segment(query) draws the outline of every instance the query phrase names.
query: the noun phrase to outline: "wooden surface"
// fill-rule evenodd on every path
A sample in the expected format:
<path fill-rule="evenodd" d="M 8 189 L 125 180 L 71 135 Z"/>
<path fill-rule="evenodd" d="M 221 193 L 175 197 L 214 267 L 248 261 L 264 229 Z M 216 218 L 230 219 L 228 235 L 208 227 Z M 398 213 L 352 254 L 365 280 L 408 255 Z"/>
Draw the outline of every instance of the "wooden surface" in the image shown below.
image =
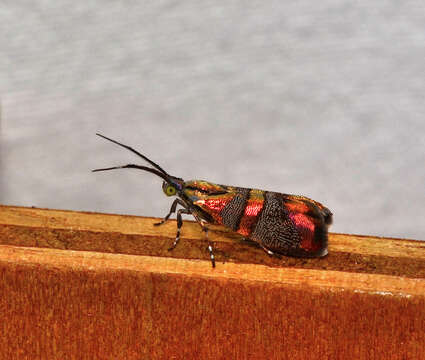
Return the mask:
<path fill-rule="evenodd" d="M 424 359 L 425 352 L 425 242 L 336 234 L 330 234 L 329 255 L 323 259 L 270 258 L 262 250 L 221 229 L 211 232 L 218 265 L 212 270 L 204 238 L 198 225 L 192 222 L 184 222 L 181 242 L 173 252 L 167 251 L 175 236 L 176 224 L 174 220 L 159 228 L 152 225 L 159 219 L 139 217 L 0 206 L 0 350 L 0 359 L 149 359 L 153 358 L 176 359 L 348 359 Z"/>

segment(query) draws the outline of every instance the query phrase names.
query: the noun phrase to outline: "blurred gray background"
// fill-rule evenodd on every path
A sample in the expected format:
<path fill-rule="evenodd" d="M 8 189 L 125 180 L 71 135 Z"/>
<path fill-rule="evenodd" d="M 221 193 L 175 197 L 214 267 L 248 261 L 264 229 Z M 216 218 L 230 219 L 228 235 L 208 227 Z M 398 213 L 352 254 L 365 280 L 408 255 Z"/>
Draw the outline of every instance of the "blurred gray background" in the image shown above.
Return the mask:
<path fill-rule="evenodd" d="M 421 1 L 269 1 L 230 1 L 80 2 L 61 0 L 57 1 L 2 1 L 0 5 L 0 203 L 16 205 L 159 216 L 167 214 L 171 199 L 163 196 L 160 180 L 147 173 L 129 170 L 91 174 L 92 168 L 139 162 L 133 154 L 95 136 L 99 132 L 136 147 L 173 174 L 188 179 L 205 179 L 213 182 L 306 195 L 327 205 L 335 214 L 331 231 L 339 232 L 425 239 L 425 60 L 425 3 Z"/>

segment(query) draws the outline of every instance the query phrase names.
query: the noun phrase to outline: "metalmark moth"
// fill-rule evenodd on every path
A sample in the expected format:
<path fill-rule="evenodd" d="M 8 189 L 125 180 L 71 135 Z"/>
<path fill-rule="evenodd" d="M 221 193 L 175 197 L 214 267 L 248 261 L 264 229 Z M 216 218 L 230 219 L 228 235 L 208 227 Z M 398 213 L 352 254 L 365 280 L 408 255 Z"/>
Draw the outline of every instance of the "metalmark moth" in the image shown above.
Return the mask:
<path fill-rule="evenodd" d="M 207 181 L 199 180 L 185 181 L 181 178 L 171 175 L 161 167 L 141 153 L 130 147 L 100 134 L 96 134 L 101 137 L 127 149 L 140 157 L 153 167 L 132 164 L 92 170 L 95 172 L 116 169 L 131 168 L 143 170 L 154 174 L 163 179 L 162 190 L 168 196 L 175 196 L 169 212 L 158 225 L 165 223 L 173 213 L 177 212 L 177 232 L 175 240 L 169 250 L 173 250 L 180 240 L 180 232 L 182 225 L 182 214 L 190 214 L 199 223 L 208 239 L 208 230 L 207 224 L 221 225 L 257 243 L 270 255 L 282 255 L 300 257 L 321 257 L 327 255 L 328 227 L 332 222 L 332 212 L 320 203 L 303 196 L 239 187 L 215 184 Z M 212 243 L 208 240 L 208 248 L 213 268 L 215 261 Z"/>

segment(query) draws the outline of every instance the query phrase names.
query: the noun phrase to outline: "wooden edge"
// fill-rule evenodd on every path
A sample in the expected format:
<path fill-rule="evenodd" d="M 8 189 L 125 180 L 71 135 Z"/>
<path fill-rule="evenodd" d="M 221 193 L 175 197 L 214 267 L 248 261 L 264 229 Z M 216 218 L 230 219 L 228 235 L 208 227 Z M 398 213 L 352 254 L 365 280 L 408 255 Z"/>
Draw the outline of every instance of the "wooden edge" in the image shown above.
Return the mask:
<path fill-rule="evenodd" d="M 106 252 L 126 254 L 189 259 L 208 259 L 205 238 L 196 222 L 185 221 L 182 230 L 182 238 L 176 249 L 171 252 L 167 251 L 176 234 L 176 222 L 172 220 L 159 227 L 153 226 L 159 219 L 143 217 L 31 208 L 8 206 L 0 206 L 0 244 L 36 247 L 45 247 L 61 249 Z M 420 241 L 340 234 L 329 234 L 329 255 L 321 259 L 301 259 L 284 257 L 277 259 L 266 255 L 262 249 L 241 240 L 241 237 L 220 227 L 213 227 L 209 237 L 214 243 L 218 267 L 227 262 L 265 265 L 275 267 L 310 269 L 388 275 L 419 279 L 425 279 L 425 242 Z"/>
<path fill-rule="evenodd" d="M 105 272 L 120 270 L 161 274 L 178 274 L 198 278 L 209 278 L 213 279 L 247 281 L 274 283 L 304 288 L 305 286 L 320 290 L 327 289 L 334 291 L 347 291 L 362 292 L 387 296 L 396 296 L 409 297 L 414 295 L 425 296 L 425 281 L 394 276 L 370 274 L 359 274 L 347 272 L 289 268 L 279 268 L 253 264 L 238 264 L 229 262 L 222 264 L 216 268 L 212 268 L 210 262 L 206 260 L 190 260 L 159 257 L 101 253 L 81 251 L 64 251 L 53 249 L 20 247 L 0 245 L 0 263 L 13 263 L 34 265 L 34 264 L 48 268 L 62 269 L 72 269 L 76 271 Z"/>

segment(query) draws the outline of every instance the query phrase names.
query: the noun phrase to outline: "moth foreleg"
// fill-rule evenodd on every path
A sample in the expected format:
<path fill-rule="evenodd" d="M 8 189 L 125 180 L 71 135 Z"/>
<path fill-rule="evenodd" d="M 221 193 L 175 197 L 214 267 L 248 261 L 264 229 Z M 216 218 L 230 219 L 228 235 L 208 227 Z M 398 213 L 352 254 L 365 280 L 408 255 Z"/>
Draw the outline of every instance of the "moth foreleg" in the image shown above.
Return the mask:
<path fill-rule="evenodd" d="M 158 226 L 164 224 L 169 218 L 176 210 L 177 205 L 179 205 L 179 204 L 185 208 L 186 208 L 186 206 L 183 201 L 182 201 L 179 199 L 175 199 L 172 204 L 169 212 L 160 222 L 153 224 L 156 226 Z"/>
<path fill-rule="evenodd" d="M 178 243 L 180 239 L 180 230 L 182 226 L 183 223 L 182 218 L 182 214 L 192 214 L 190 210 L 185 208 L 177 210 L 177 230 L 176 237 L 172 245 L 168 250 L 169 251 L 173 250 L 176 246 Z M 178 200 L 177 198 L 173 204 L 177 202 Z"/>

